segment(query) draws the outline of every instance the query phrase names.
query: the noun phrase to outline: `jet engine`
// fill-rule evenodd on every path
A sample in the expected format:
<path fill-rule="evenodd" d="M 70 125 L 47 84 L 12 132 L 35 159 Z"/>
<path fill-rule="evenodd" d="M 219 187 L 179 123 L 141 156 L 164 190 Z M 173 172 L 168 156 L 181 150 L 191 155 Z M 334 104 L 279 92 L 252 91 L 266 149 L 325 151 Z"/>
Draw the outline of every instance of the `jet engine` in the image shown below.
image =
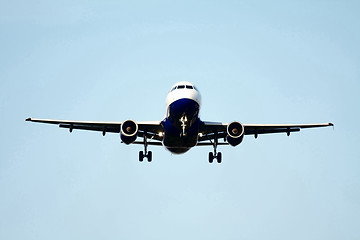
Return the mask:
<path fill-rule="evenodd" d="M 120 137 L 122 141 L 126 144 L 130 144 L 134 142 L 136 140 L 138 131 L 138 127 L 137 123 L 131 120 L 127 120 L 122 123 L 121 128 Z"/>
<path fill-rule="evenodd" d="M 244 134 L 244 127 L 241 123 L 237 122 L 231 122 L 227 127 L 227 136 L 226 138 L 229 144 L 233 146 L 236 146 L 242 142 Z"/>

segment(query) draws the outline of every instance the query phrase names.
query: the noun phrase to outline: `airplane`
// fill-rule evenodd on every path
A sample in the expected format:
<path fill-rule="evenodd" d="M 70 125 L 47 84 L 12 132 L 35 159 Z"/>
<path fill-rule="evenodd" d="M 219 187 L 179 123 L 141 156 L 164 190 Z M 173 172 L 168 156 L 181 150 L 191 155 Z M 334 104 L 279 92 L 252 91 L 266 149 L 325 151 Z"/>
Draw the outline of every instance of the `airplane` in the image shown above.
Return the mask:
<path fill-rule="evenodd" d="M 27 117 L 26 121 L 51 124 L 55 124 L 62 128 L 67 128 L 71 133 L 74 129 L 96 131 L 102 132 L 103 137 L 107 132 L 120 134 L 121 142 L 127 144 L 140 144 L 144 146 L 144 151 L 139 151 L 139 161 L 142 162 L 146 157 L 149 163 L 152 161 L 152 152 L 147 150 L 149 145 L 159 146 L 163 146 L 172 153 L 177 154 L 182 154 L 197 146 L 213 146 L 213 152 L 209 152 L 209 163 L 213 163 L 215 158 L 219 164 L 223 161 L 221 152 L 217 152 L 218 145 L 227 145 L 236 146 L 240 144 L 243 140 L 244 135 L 254 135 L 255 139 L 260 134 L 285 133 L 289 136 L 291 132 L 299 132 L 300 129 L 311 128 L 334 126 L 334 123 L 302 124 L 244 124 L 236 121 L 228 123 L 218 122 L 210 122 L 200 120 L 199 115 L 201 104 L 201 96 L 199 91 L 192 82 L 179 82 L 172 86 L 166 98 L 166 111 L 164 119 L 161 121 L 137 122 L 133 120 L 127 120 L 122 122 L 98 121 L 77 121 L 28 118 Z M 138 136 L 143 141 L 137 141 Z"/>

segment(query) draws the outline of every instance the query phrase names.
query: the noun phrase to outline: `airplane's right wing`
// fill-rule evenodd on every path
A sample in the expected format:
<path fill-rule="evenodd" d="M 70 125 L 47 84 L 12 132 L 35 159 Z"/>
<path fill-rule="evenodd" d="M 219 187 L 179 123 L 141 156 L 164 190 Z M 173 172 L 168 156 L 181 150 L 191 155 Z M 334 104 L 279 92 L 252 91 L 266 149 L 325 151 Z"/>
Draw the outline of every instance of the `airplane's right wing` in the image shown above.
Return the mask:
<path fill-rule="evenodd" d="M 27 118 L 26 121 L 58 125 L 61 128 L 67 128 L 71 133 L 75 129 L 83 130 L 96 131 L 102 132 L 104 136 L 107 132 L 114 133 L 120 133 L 121 126 L 123 122 L 98 121 L 88 121 L 66 120 L 43 119 L 31 118 Z M 140 137 L 144 137 L 145 134 L 150 138 L 161 141 L 162 137 L 158 134 L 163 131 L 163 128 L 160 121 L 151 121 L 147 122 L 136 122 L 139 130 L 138 135 Z"/>

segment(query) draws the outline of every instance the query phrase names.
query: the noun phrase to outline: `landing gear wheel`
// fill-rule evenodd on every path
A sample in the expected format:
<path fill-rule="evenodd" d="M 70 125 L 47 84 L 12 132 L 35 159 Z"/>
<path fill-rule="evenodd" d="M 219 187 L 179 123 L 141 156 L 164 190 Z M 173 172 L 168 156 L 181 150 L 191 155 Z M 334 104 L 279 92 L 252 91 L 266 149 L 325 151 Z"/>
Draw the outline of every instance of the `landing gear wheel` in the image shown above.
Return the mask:
<path fill-rule="evenodd" d="M 142 162 L 144 158 L 144 154 L 143 151 L 140 151 L 139 154 L 139 161 Z"/>
<path fill-rule="evenodd" d="M 216 132 L 214 133 L 214 137 L 213 141 L 210 139 L 211 144 L 213 145 L 214 151 L 209 153 L 209 163 L 213 163 L 215 157 L 218 163 L 220 163 L 222 162 L 222 156 L 221 152 L 217 152 L 218 140 L 218 133 Z"/>
<path fill-rule="evenodd" d="M 152 160 L 152 152 L 150 151 L 149 150 L 147 156 L 148 162 L 151 162 Z"/>
<path fill-rule="evenodd" d="M 151 162 L 152 160 L 152 153 L 151 151 L 147 151 L 148 142 L 147 141 L 147 136 L 148 136 L 146 132 L 144 134 L 144 151 L 140 151 L 139 154 L 139 161 L 142 162 L 144 158 L 145 157 L 146 157 L 148 162 Z"/>
<path fill-rule="evenodd" d="M 216 159 L 217 157 L 217 162 L 220 163 L 222 162 L 222 153 L 220 152 L 219 151 L 217 155 Z"/>
<path fill-rule="evenodd" d="M 214 156 L 212 152 L 209 152 L 209 163 L 213 163 Z"/>

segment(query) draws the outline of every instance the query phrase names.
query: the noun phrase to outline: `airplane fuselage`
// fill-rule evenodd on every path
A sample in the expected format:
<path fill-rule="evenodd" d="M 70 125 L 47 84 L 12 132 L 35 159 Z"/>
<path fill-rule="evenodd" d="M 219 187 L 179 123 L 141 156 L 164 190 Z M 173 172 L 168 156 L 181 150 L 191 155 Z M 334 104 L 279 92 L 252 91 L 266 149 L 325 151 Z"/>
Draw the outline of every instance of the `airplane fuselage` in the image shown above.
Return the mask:
<path fill-rule="evenodd" d="M 178 154 L 184 153 L 196 145 L 198 141 L 199 129 L 202 122 L 199 118 L 199 114 L 201 103 L 201 95 L 194 85 L 188 82 L 180 82 L 172 87 L 166 99 L 166 111 L 165 118 L 162 122 L 164 130 L 163 144 L 167 149 L 173 153 Z"/>

